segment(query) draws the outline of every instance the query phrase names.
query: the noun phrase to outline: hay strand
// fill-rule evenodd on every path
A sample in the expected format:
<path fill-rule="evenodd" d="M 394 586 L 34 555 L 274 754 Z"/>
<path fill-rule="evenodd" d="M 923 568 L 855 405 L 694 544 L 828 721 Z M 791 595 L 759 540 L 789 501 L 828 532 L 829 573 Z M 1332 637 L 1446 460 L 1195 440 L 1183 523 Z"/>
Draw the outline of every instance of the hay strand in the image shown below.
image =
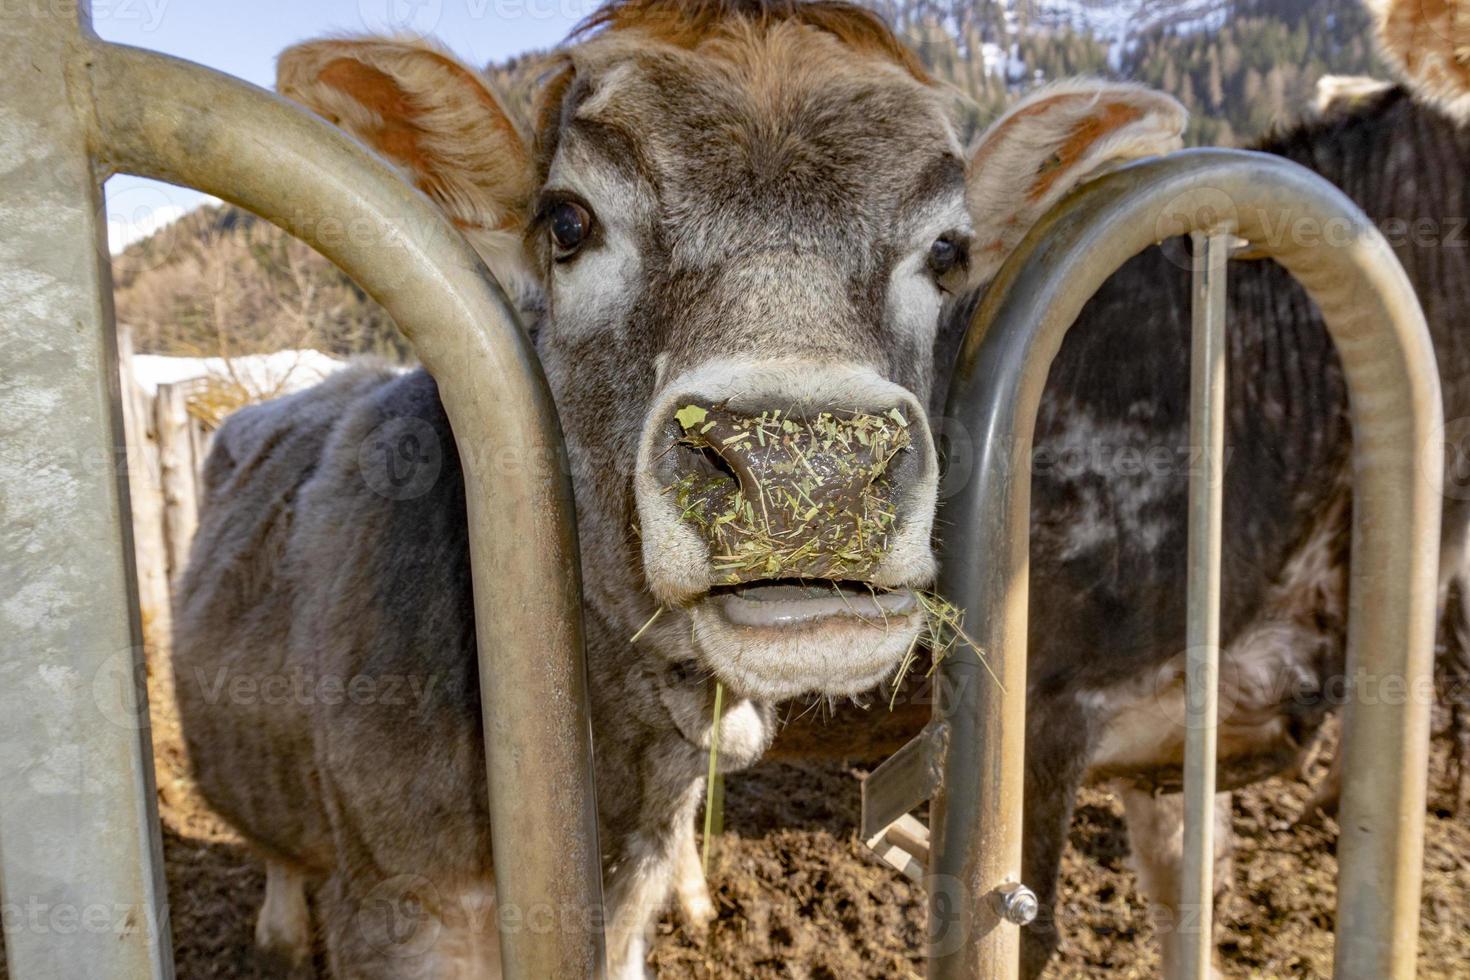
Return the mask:
<path fill-rule="evenodd" d="M 1004 687 L 990 666 L 985 652 L 963 628 L 963 611 L 934 592 L 916 591 L 914 593 L 925 615 L 923 628 L 918 632 L 906 651 L 893 680 L 889 708 L 893 711 L 898 693 L 908 673 L 917 659 L 919 647 L 926 647 L 931 653 L 931 663 L 925 676 L 932 676 L 944 659 L 958 646 L 963 645 L 974 651 L 987 672 L 1004 692 Z"/>
<path fill-rule="evenodd" d="M 779 409 L 746 416 L 725 409 L 686 405 L 674 414 L 682 432 L 677 444 L 712 461 L 706 472 L 686 472 L 664 490 L 675 498 L 682 520 L 698 528 L 708 543 L 715 576 L 723 584 L 787 577 L 845 579 L 863 578 L 884 559 L 897 518 L 892 481 L 885 478 L 894 460 L 912 444 L 907 419 L 896 408 L 886 414 L 824 411 L 812 419 Z"/>

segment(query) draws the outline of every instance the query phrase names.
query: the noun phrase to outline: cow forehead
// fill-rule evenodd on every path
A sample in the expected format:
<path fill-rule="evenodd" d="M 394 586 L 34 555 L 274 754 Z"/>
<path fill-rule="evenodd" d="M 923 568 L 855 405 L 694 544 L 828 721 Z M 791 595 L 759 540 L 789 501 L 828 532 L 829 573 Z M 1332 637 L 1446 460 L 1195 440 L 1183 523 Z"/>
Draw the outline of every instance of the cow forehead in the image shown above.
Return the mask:
<path fill-rule="evenodd" d="M 779 238 L 755 244 L 819 244 L 838 230 L 851 239 L 870 240 L 913 200 L 945 191 L 961 194 L 960 150 L 944 97 L 891 62 L 856 52 L 813 30 L 779 25 L 771 30 L 723 36 L 691 49 L 621 38 L 590 43 L 575 59 L 578 80 L 561 115 L 564 141 L 594 144 L 588 164 L 615 166 L 652 189 L 665 219 L 720 239 Z"/>

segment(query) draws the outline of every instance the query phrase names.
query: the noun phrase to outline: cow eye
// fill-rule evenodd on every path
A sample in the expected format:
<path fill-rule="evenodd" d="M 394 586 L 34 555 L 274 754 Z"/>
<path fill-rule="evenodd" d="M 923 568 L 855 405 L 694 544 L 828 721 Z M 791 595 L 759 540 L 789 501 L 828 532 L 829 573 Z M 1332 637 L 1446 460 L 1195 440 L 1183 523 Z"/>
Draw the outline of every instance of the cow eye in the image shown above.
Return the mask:
<path fill-rule="evenodd" d="M 952 238 L 945 236 L 934 241 L 930 248 L 927 259 L 928 268 L 937 277 L 944 277 L 961 265 L 965 257 L 963 247 Z"/>
<path fill-rule="evenodd" d="M 548 228 L 559 258 L 568 258 L 585 244 L 593 228 L 593 218 L 587 208 L 573 201 L 565 201 L 554 205 L 548 216 Z"/>

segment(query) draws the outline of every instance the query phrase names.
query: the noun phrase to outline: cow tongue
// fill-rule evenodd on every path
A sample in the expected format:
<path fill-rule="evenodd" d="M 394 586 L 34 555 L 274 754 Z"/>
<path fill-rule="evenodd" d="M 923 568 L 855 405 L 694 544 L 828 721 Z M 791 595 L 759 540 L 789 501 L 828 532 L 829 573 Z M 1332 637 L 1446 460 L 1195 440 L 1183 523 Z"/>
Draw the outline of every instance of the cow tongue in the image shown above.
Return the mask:
<path fill-rule="evenodd" d="M 836 616 L 846 616 L 880 621 L 890 616 L 901 616 L 912 612 L 916 605 L 915 597 L 909 591 L 873 593 L 865 589 L 832 585 L 815 585 L 771 584 L 747 586 L 717 598 L 722 612 L 732 624 L 751 627 L 794 626 Z"/>

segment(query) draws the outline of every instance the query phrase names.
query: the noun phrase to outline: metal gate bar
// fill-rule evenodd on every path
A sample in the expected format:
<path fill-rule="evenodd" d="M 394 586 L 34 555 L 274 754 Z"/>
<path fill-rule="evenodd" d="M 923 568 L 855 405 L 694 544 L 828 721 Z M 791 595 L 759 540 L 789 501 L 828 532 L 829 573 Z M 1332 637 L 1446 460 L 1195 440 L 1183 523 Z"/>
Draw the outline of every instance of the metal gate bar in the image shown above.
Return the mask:
<path fill-rule="evenodd" d="M 6 492 L 5 575 L 24 586 L 0 611 L 9 642 L 0 710 L 12 723 L 5 730 L 0 852 L 7 904 L 33 895 L 68 904 L 131 899 L 162 911 L 157 820 L 147 742 L 136 729 L 120 731 L 87 704 L 100 663 L 120 648 L 138 657 L 124 513 L 111 463 L 58 468 L 50 460 L 119 445 L 105 255 L 96 220 L 99 181 L 120 170 L 197 187 L 255 212 L 304 240 L 343 269 L 386 308 L 437 381 L 464 465 L 499 909 L 553 928 L 508 930 L 501 939 L 507 978 L 590 977 L 602 967 L 601 895 L 575 525 L 559 427 L 534 353 L 501 289 L 449 222 L 387 165 L 334 127 L 253 86 L 186 62 L 96 40 L 76 10 L 45 3 L 10 16 L 2 106 L 7 129 L 30 140 L 0 191 L 26 224 L 7 218 L 0 315 L 13 319 L 0 339 L 6 404 L 27 406 L 19 439 L 6 441 L 0 487 Z M 170 976 L 167 932 L 108 934 L 88 944 L 39 933 L 6 916 L 7 950 L 15 979 Z M 146 704 L 139 673 L 126 676 L 128 695 Z"/>
<path fill-rule="evenodd" d="M 1214 799 L 1216 780 L 1216 732 L 1218 707 L 1220 591 L 1224 465 L 1226 348 L 1225 335 L 1227 261 L 1232 234 L 1216 227 L 1193 235 L 1190 447 L 1200 449 L 1199 464 L 1190 472 L 1186 648 L 1186 730 L 1184 776 L 1185 817 L 1180 905 L 1186 917 L 1176 924 L 1183 976 L 1208 980 L 1213 952 Z"/>
<path fill-rule="evenodd" d="M 1442 460 L 1434 437 L 1442 412 L 1436 367 L 1423 317 L 1404 273 L 1384 240 L 1349 199 L 1313 173 L 1280 158 L 1241 151 L 1198 150 L 1127 167 L 1088 186 L 1044 219 L 1003 269 L 975 317 L 959 358 L 947 416 L 964 420 L 978 441 L 974 476 L 945 492 L 951 543 L 940 574 L 943 593 L 965 607 L 967 629 L 985 652 L 998 684 L 968 650 L 951 654 L 942 665 L 940 708 L 952 734 L 932 812 L 930 977 L 942 978 L 1014 977 L 1019 930 L 1005 923 L 1000 895 L 1020 878 L 1030 497 L 1028 463 L 1036 416 L 1050 364 L 1085 302 L 1124 261 L 1156 242 L 1195 231 L 1230 227 L 1292 273 L 1318 304 L 1340 357 L 1350 398 L 1354 446 L 1354 502 L 1348 640 L 1349 701 L 1345 708 L 1336 975 L 1343 978 L 1405 978 L 1414 975 L 1430 704 L 1426 698 L 1433 633 L 1437 546 Z M 1369 695 L 1365 685 L 1392 676 L 1411 694 L 1405 702 Z"/>

